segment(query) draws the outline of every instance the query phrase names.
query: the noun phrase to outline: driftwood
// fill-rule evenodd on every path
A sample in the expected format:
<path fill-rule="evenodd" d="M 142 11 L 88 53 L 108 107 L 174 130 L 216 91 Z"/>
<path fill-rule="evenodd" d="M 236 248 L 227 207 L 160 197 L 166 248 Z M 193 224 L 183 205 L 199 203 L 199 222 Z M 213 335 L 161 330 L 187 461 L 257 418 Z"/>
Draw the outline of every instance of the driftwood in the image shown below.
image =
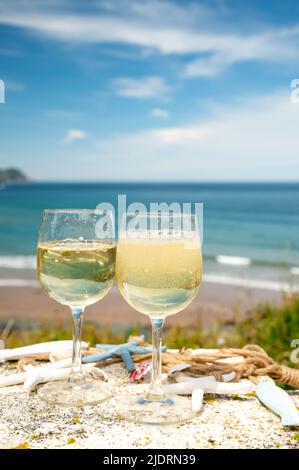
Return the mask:
<path fill-rule="evenodd" d="M 238 381 L 243 378 L 249 378 L 254 381 L 261 376 L 267 376 L 278 382 L 288 385 L 299 390 L 299 370 L 285 366 L 274 361 L 263 349 L 256 345 L 247 345 L 243 348 L 226 348 L 215 350 L 196 350 L 183 348 L 179 351 L 169 351 L 162 353 L 162 360 L 163 372 L 168 373 L 172 367 L 184 363 L 189 365 L 188 369 L 182 372 L 194 377 L 205 376 L 212 376 L 218 381 L 223 381 L 223 375 L 234 373 L 235 375 L 234 381 Z M 32 355 L 19 363 L 19 370 L 29 363 L 33 363 L 37 360 L 46 360 L 49 356 L 42 354 Z M 147 354 L 135 354 L 133 357 L 135 364 L 142 362 L 151 358 L 151 353 Z M 114 357 L 100 362 L 101 368 L 115 363 L 119 363 L 123 360 L 119 357 Z M 83 356 L 88 355 L 92 355 L 102 350 L 96 348 L 90 348 L 83 351 Z M 67 356 L 70 354 L 63 351 L 61 355 L 57 354 L 56 360 Z"/>
<path fill-rule="evenodd" d="M 299 370 L 275 362 L 263 349 L 256 345 L 247 345 L 243 348 L 225 348 L 217 350 L 201 350 L 183 349 L 179 351 L 169 351 L 162 354 L 162 361 L 163 371 L 167 372 L 175 365 L 183 363 L 191 365 L 185 372 L 189 375 L 195 377 L 208 375 L 214 376 L 217 381 L 222 381 L 223 374 L 235 373 L 235 381 L 245 378 L 249 378 L 254 380 L 260 376 L 268 376 L 274 380 L 292 387 L 299 390 Z M 141 355 L 134 355 L 134 362 L 137 363 L 151 358 L 151 354 L 145 354 Z M 116 357 L 100 363 L 102 367 L 111 364 L 121 362 L 120 358 Z"/>
<path fill-rule="evenodd" d="M 227 374 L 235 372 L 236 376 L 234 380 L 238 381 L 242 378 L 256 378 L 260 376 L 267 376 L 278 382 L 289 385 L 297 389 L 299 388 L 299 370 L 285 366 L 274 361 L 263 349 L 256 345 L 247 345 L 243 348 L 239 349 L 235 348 L 221 349 L 206 353 L 202 353 L 188 349 L 180 351 L 174 354 L 169 352 L 162 355 L 162 361 L 166 371 L 175 364 L 182 363 L 187 363 L 192 366 L 187 369 L 188 375 L 194 376 L 207 375 L 211 375 L 220 381 L 223 374 Z"/>

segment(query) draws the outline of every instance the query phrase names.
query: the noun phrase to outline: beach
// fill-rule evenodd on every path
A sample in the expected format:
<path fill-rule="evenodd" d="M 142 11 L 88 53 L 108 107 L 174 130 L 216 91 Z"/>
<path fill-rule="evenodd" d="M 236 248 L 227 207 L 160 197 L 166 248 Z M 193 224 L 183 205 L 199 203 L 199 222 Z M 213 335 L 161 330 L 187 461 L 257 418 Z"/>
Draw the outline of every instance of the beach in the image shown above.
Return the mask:
<path fill-rule="evenodd" d="M 34 391 L 29 394 L 20 385 L 0 388 L 0 410 L 2 418 L 0 425 L 0 448 L 37 449 L 116 449 L 148 449 L 149 453 L 154 449 L 189 449 L 194 452 L 198 449 L 245 449 L 260 448 L 273 449 L 298 449 L 296 429 L 289 427 L 282 427 L 279 417 L 263 406 L 255 396 L 239 397 L 224 395 L 205 395 L 203 407 L 195 418 L 185 423 L 163 427 L 136 424 L 125 421 L 117 410 L 120 397 L 128 396 L 145 391 L 149 384 L 128 384 L 127 373 L 121 365 L 115 364 L 104 369 L 111 382 L 118 391 L 110 401 L 90 407 L 67 408 L 44 404 Z M 14 371 L 15 365 L 4 365 L 0 371 L 0 378 Z M 299 405 L 299 392 L 293 392 L 292 397 L 296 405 Z"/>
<path fill-rule="evenodd" d="M 167 318 L 166 327 L 172 325 L 193 326 L 199 324 L 203 327 L 223 323 L 229 324 L 245 317 L 261 303 L 278 304 L 282 302 L 284 292 L 299 292 L 299 251 L 298 238 L 299 216 L 299 184 L 293 184 L 167 183 L 33 183 L 11 184 L 0 191 L 0 318 L 1 325 L 11 318 L 18 324 L 57 320 L 70 317 L 67 308 L 50 299 L 40 286 L 36 273 L 36 250 L 42 213 L 45 208 L 94 208 L 101 202 L 107 202 L 115 208 L 116 234 L 118 221 L 117 212 L 119 195 L 125 195 L 127 207 L 136 200 L 148 208 L 151 202 L 203 203 L 203 219 L 199 222 L 203 256 L 203 282 L 197 297 L 184 311 Z M 137 312 L 122 299 L 115 285 L 108 295 L 100 302 L 86 309 L 85 319 L 92 322 L 117 328 L 127 328 L 136 325 L 146 326 L 150 324 L 147 317 Z"/>
<path fill-rule="evenodd" d="M 189 327 L 200 324 L 204 327 L 209 327 L 215 324 L 231 324 L 248 316 L 259 304 L 270 303 L 278 305 L 283 302 L 283 293 L 271 290 L 249 288 L 219 284 L 211 282 L 203 282 L 198 294 L 194 301 L 182 312 L 168 317 L 166 321 L 166 326 L 177 325 Z M 0 281 L 0 324 L 4 324 L 9 319 L 14 319 L 17 324 L 34 324 L 45 321 L 53 323 L 70 317 L 69 309 L 53 300 L 42 289 L 33 271 L 29 272 L 24 271 L 23 278 L 10 280 L 12 285 L 1 286 L 1 277 Z M 138 325 L 144 327 L 149 326 L 149 318 L 137 312 L 127 304 L 120 294 L 115 284 L 108 295 L 101 301 L 86 308 L 85 320 L 110 327 L 124 329 Z M 22 287 L 22 283 L 27 284 Z"/>
<path fill-rule="evenodd" d="M 90 0 L 0 0 L 0 256 L 0 449 L 79 449 L 70 456 L 86 465 L 124 465 L 137 470 L 138 465 L 207 464 L 215 449 L 299 449 L 299 91 L 299 1 L 241 0 Z M 79 456 L 80 449 L 97 449 L 96 460 L 85 453 Z M 36 458 L 30 452 L 23 455 L 28 460 Z M 14 451 L 3 460 L 14 459 Z"/>

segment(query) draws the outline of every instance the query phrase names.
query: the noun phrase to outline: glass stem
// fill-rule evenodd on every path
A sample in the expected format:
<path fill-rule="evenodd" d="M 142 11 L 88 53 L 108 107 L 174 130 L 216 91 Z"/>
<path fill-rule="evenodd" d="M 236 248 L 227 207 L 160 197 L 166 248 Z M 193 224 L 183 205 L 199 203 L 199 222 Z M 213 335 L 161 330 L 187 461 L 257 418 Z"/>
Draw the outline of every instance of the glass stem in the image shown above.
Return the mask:
<path fill-rule="evenodd" d="M 151 383 L 147 395 L 147 399 L 153 401 L 160 401 L 164 399 L 164 394 L 162 386 L 162 365 L 161 356 L 162 336 L 162 332 L 164 320 L 162 319 L 155 319 L 151 318 L 152 328 L 152 366 Z"/>
<path fill-rule="evenodd" d="M 72 369 L 68 381 L 70 385 L 74 386 L 79 385 L 83 385 L 85 382 L 85 377 L 82 370 L 82 363 L 81 340 L 81 336 L 83 316 L 83 308 L 77 308 L 79 307 L 73 308 L 71 307 L 73 322 L 73 344 L 72 365 Z"/>

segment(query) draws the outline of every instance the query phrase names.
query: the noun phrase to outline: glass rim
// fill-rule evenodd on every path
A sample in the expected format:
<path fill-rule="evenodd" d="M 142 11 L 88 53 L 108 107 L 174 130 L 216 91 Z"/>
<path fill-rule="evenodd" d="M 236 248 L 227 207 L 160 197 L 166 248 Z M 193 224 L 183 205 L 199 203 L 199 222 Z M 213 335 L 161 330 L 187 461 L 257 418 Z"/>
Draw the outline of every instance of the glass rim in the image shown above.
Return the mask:
<path fill-rule="evenodd" d="M 95 209 L 84 209 L 80 208 L 82 209 L 44 209 L 43 212 L 44 214 L 51 213 L 81 213 L 108 214 L 112 214 L 113 216 L 113 211 L 109 210 Z"/>

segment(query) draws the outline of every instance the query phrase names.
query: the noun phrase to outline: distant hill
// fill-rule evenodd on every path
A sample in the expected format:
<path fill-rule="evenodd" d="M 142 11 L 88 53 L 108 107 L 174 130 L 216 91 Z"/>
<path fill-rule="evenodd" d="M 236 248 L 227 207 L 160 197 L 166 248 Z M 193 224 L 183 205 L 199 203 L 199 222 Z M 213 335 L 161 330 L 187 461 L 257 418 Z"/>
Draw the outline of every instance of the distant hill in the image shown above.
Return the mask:
<path fill-rule="evenodd" d="M 18 182 L 22 182 L 29 181 L 27 177 L 21 170 L 13 168 L 9 168 L 7 169 L 0 169 L 0 183 Z"/>

